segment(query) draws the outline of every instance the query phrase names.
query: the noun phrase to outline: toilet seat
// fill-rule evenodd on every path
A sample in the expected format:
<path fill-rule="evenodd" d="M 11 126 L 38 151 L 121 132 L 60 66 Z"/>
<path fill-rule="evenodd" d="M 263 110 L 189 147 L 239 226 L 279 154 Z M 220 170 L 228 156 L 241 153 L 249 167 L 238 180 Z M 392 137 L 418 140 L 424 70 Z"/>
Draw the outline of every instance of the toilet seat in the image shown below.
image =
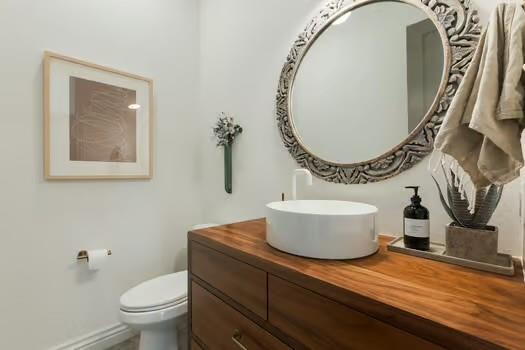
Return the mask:
<path fill-rule="evenodd" d="M 158 277 L 148 281 L 144 282 L 129 290 L 120 297 L 120 310 L 126 313 L 147 313 L 167 309 L 172 309 L 182 304 L 187 303 L 187 270 Z"/>
<path fill-rule="evenodd" d="M 176 302 L 164 304 L 153 307 L 136 308 L 132 308 L 121 306 L 120 310 L 125 312 L 132 313 L 141 313 L 162 310 L 169 308 L 175 307 L 182 304 L 187 303 L 187 298 L 182 298 L 184 299 L 178 300 Z"/>

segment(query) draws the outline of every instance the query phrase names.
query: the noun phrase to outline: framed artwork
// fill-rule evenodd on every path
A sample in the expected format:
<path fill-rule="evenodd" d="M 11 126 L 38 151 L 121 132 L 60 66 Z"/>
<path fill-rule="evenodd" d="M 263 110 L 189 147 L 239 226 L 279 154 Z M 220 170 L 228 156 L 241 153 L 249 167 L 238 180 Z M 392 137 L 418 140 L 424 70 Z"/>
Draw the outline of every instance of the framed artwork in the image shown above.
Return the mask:
<path fill-rule="evenodd" d="M 45 179 L 148 179 L 152 178 L 153 160 L 153 80 L 54 53 L 46 52 L 44 58 L 44 79 Z"/>

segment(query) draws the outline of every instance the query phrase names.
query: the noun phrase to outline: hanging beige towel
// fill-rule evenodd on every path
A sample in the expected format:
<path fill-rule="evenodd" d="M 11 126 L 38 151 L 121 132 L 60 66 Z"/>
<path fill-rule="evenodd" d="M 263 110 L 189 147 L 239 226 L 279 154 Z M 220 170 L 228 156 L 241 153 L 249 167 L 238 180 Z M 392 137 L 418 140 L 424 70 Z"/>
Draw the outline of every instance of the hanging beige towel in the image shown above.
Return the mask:
<path fill-rule="evenodd" d="M 440 129 L 435 141 L 435 149 L 453 158 L 469 176 L 475 188 L 482 188 L 492 183 L 500 185 L 510 182 L 519 176 L 519 171 L 524 164 L 520 141 L 524 111 L 525 94 L 522 78 L 525 50 L 525 13 L 519 5 L 501 3 L 491 16 L 487 29 L 482 35 L 477 50 Z"/>

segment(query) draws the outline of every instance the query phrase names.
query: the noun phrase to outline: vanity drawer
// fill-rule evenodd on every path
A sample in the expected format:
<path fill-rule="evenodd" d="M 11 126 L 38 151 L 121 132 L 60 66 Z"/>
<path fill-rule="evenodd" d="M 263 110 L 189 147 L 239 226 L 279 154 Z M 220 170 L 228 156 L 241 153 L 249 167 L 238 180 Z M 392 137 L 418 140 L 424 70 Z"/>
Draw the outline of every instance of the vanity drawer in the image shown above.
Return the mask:
<path fill-rule="evenodd" d="M 269 274 L 268 278 L 269 292 L 269 309 L 268 314 L 270 323 L 292 337 L 298 340 L 307 347 L 313 349 L 363 349 L 370 350 L 377 349 L 404 350 L 408 349 L 429 350 L 436 350 L 441 348 L 423 339 L 417 337 L 315 293 L 276 277 Z"/>
<path fill-rule="evenodd" d="M 289 349 L 286 345 L 247 318 L 196 283 L 192 281 L 192 333 L 196 335 L 210 350 L 217 349 L 225 349 L 240 350 L 244 348 L 251 350 L 274 350 Z M 237 334 L 237 340 L 233 339 Z"/>
<path fill-rule="evenodd" d="M 225 294 L 240 304 L 264 319 L 267 319 L 267 273 L 264 271 L 225 255 L 198 243 L 191 242 L 191 256 L 190 267 L 191 273 Z"/>

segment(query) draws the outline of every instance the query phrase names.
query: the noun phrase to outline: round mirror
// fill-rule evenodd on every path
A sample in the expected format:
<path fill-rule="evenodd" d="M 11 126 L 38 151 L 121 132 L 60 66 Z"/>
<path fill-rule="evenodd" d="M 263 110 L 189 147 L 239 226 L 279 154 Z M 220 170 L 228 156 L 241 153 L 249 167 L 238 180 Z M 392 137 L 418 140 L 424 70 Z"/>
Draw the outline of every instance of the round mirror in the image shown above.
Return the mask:
<path fill-rule="evenodd" d="M 414 132 L 439 101 L 440 88 L 446 78 L 444 61 L 445 51 L 439 30 L 423 9 L 404 2 L 390 1 L 381 1 L 354 8 L 334 16 L 304 54 L 296 73 L 291 92 L 291 113 L 294 134 L 305 150 L 326 162 L 338 164 L 362 163 L 387 153 L 406 140 L 409 135 Z"/>

